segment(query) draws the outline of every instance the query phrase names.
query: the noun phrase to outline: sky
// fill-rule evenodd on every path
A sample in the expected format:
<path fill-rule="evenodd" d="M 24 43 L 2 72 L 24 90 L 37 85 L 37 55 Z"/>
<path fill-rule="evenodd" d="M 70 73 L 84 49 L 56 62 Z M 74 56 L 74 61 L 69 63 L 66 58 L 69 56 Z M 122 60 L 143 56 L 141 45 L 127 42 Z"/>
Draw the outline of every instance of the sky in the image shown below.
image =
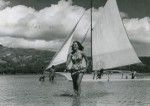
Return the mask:
<path fill-rule="evenodd" d="M 31 48 L 45 50 L 53 50 L 57 51 L 60 47 L 71 31 L 81 16 L 84 14 L 75 32 L 76 39 L 80 40 L 83 39 L 86 32 L 89 27 L 90 23 L 90 0 L 0 0 L 0 44 L 1 44 L 7 47 L 20 48 Z M 150 56 L 150 8 L 149 3 L 150 5 L 150 0 L 117 0 L 119 11 L 130 40 L 134 47 L 136 52 L 137 52 L 138 56 Z M 107 0 L 93 0 L 93 25 L 94 25 L 103 7 Z M 89 32 L 87 36 L 90 36 Z"/>

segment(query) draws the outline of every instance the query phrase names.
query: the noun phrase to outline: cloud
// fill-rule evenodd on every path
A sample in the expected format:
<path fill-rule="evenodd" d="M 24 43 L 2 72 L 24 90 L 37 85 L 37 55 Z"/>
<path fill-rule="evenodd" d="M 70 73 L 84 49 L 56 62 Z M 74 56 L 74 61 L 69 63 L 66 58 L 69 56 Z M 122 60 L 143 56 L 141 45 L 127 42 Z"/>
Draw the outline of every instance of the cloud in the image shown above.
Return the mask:
<path fill-rule="evenodd" d="M 124 22 L 127 30 L 132 31 L 137 30 L 143 28 L 144 31 L 150 31 L 150 18 L 149 17 L 145 17 L 141 19 L 136 18 L 130 19 L 125 19 Z"/>
<path fill-rule="evenodd" d="M 0 37 L 0 41 L 3 45 L 4 46 L 10 47 L 13 48 L 30 48 L 35 49 L 46 50 L 57 51 L 59 50 L 61 46 L 64 41 L 62 40 L 53 40 L 49 41 L 41 40 L 28 40 L 23 38 L 19 38 L 5 37 Z"/>
<path fill-rule="evenodd" d="M 12 7 L 8 7 L 0 11 L 0 36 L 8 36 L 20 38 L 33 39 L 41 39 L 50 40 L 56 38 L 64 38 L 75 25 L 79 19 L 79 18 L 83 13 L 85 10 L 84 8 L 77 6 L 72 6 L 71 1 L 69 2 L 70 1 L 61 0 L 55 5 L 51 5 L 51 7 L 47 7 L 39 11 L 37 11 L 32 8 L 21 5 L 18 5 L 11 8 Z M 86 23 L 86 18 L 85 21 Z"/>
<path fill-rule="evenodd" d="M 42 48 L 47 49 L 51 48 L 52 42 L 54 45 L 56 40 L 56 46 L 59 40 L 64 41 L 64 40 L 69 34 L 81 16 L 84 14 L 77 28 L 74 33 L 77 39 L 80 39 L 84 37 L 85 33 L 90 26 L 90 9 L 86 11 L 83 7 L 75 6 L 77 5 L 72 5 L 72 0 L 68 1 L 62 0 L 57 3 L 59 4 L 53 4 L 49 7 L 47 7 L 38 11 L 30 7 L 19 5 L 12 7 L 6 7 L 5 9 L 1 10 L 0 11 L 0 38 L 0 42 L 4 45 L 10 47 L 33 48 L 42 49 Z M 94 20 L 97 20 L 98 12 L 102 10 L 101 6 L 98 10 L 93 8 L 93 26 L 96 21 Z M 38 44 L 37 46 L 37 42 L 41 42 Z M 44 45 L 46 47 L 44 47 L 40 45 Z M 48 45 L 50 46 L 48 48 L 47 44 Z"/>
<path fill-rule="evenodd" d="M 89 10 L 85 10 L 85 8 L 76 5 L 72 5 L 72 1 L 60 0 L 57 4 L 53 4 L 49 7 L 44 8 L 38 11 L 30 7 L 19 5 L 12 7 L 8 6 L 10 2 L 5 2 L 1 0 L 0 1 L 0 43 L 6 46 L 11 47 L 32 48 L 48 50 L 60 47 L 60 46 L 71 31 L 79 19 L 82 15 L 84 12 L 84 16 L 78 25 L 74 34 L 75 34 L 76 38 L 77 39 L 81 41 L 84 37 L 85 33 L 86 33 L 90 26 L 90 8 Z M 126 19 L 128 18 L 128 14 L 123 12 L 120 12 L 120 14 L 123 19 L 124 24 L 130 39 L 134 46 L 136 50 L 140 56 L 145 55 L 138 51 L 141 51 L 141 44 L 147 51 L 147 48 L 150 43 L 150 18 L 146 17 L 141 19 L 136 18 L 130 19 Z M 94 9 L 93 7 L 93 26 L 94 26 L 103 7 L 99 7 L 99 9 Z M 88 46 L 89 39 L 85 39 L 88 41 L 84 44 Z M 89 30 L 87 37 L 88 38 L 90 38 L 90 32 Z"/>
<path fill-rule="evenodd" d="M 0 0 L 0 10 L 3 9 L 11 3 L 8 1 L 7 2 L 2 0 Z"/>
<path fill-rule="evenodd" d="M 132 42 L 133 46 L 134 46 L 136 51 L 139 56 L 150 56 L 150 17 L 145 17 L 141 19 L 136 18 L 130 19 L 124 19 L 124 21 L 123 21 L 125 26 L 130 39 Z"/>
<path fill-rule="evenodd" d="M 128 18 L 128 14 L 124 12 L 120 12 L 121 19 L 122 18 Z"/>
<path fill-rule="evenodd" d="M 19 38 L 32 39 L 42 39 L 44 40 L 61 39 L 67 36 L 71 31 L 79 19 L 82 15 L 84 12 L 84 16 L 80 22 L 77 29 L 75 34 L 78 36 L 79 34 L 80 36 L 84 35 L 90 24 L 90 9 L 88 10 L 86 10 L 82 7 L 74 5 L 72 5 L 72 1 L 70 0 L 68 1 L 62 0 L 57 3 L 59 4 L 52 4 L 51 7 L 47 7 L 38 11 L 30 7 L 22 6 L 24 5 L 19 5 L 12 7 L 8 7 L 0 11 L 0 37 L 2 37 L 6 36 Z M 101 6 L 99 9 L 94 9 L 93 7 L 93 26 L 98 14 L 98 12 L 102 10 Z"/>
<path fill-rule="evenodd" d="M 126 19 L 124 20 L 124 24 L 129 35 L 129 38 L 132 40 L 134 40 L 142 42 L 150 42 L 150 19 L 149 17 L 145 17 L 141 19 L 136 18 L 132 19 Z"/>

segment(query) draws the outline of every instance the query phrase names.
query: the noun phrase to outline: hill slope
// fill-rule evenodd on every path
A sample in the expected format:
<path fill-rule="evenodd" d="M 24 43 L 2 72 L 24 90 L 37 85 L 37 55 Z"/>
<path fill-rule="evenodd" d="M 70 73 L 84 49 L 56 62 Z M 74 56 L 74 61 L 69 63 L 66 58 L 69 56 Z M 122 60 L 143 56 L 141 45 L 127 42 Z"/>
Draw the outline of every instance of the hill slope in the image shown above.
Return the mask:
<path fill-rule="evenodd" d="M 41 50 L 29 49 L 11 48 L 3 47 L 1 44 L 0 47 L 0 73 L 12 74 L 19 73 L 42 73 L 43 69 L 45 69 L 54 55 L 55 54 L 54 52 Z M 128 66 L 126 66 L 118 68 L 116 69 L 129 70 L 135 70 L 139 72 L 150 72 L 150 57 L 140 57 L 142 63 Z M 58 71 L 63 71 L 65 68 L 65 64 L 61 64 L 63 65 L 59 65 L 59 67 L 57 67 Z M 89 71 L 90 73 L 90 68 Z M 90 61 L 90 58 L 89 59 Z"/>
<path fill-rule="evenodd" d="M 41 73 L 44 67 L 45 68 L 49 63 L 49 61 L 50 61 L 54 54 L 54 52 L 46 51 L 31 49 L 27 49 L 13 48 L 9 48 L 1 46 L 0 47 L 0 73 L 12 73 L 10 74 L 15 73 Z"/>

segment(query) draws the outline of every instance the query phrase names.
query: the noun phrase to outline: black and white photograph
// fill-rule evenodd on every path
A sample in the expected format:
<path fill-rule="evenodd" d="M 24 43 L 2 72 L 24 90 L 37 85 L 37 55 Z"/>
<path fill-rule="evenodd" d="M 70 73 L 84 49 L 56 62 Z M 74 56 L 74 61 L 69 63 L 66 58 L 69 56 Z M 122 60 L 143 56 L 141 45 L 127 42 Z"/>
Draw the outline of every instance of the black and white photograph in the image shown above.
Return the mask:
<path fill-rule="evenodd" d="M 150 106 L 150 0 L 0 0 L 0 106 Z"/>

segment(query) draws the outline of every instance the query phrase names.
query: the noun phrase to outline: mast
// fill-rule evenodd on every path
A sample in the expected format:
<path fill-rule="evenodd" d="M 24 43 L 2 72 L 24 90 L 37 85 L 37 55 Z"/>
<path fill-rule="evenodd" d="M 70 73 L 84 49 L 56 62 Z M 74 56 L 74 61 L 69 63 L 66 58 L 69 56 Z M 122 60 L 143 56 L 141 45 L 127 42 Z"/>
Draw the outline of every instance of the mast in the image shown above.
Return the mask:
<path fill-rule="evenodd" d="M 91 1 L 90 5 L 91 3 L 91 19 L 90 17 L 91 21 L 91 29 L 90 27 L 91 31 L 91 71 L 93 71 L 93 59 L 92 54 L 93 56 L 92 51 L 92 29 L 93 31 L 92 26 L 92 13 L 93 1 L 91 0 L 90 3 Z"/>

